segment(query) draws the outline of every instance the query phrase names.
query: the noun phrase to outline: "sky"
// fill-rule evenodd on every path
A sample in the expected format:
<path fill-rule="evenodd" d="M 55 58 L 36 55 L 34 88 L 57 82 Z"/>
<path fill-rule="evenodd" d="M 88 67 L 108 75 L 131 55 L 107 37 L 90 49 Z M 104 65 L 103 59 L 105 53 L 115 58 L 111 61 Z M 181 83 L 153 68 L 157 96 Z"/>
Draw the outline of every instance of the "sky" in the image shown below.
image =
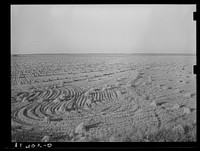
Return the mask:
<path fill-rule="evenodd" d="M 196 10 L 196 5 L 11 5 L 11 54 L 23 54 L 56 53 L 191 53 L 196 54 L 196 23 L 193 19 L 193 14 Z"/>

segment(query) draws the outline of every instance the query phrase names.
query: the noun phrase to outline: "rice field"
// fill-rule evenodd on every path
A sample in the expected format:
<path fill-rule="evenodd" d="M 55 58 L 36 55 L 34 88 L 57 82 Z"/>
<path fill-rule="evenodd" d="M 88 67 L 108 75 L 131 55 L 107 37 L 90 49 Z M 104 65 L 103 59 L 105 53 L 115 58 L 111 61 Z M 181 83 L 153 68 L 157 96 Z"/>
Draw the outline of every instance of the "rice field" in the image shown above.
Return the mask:
<path fill-rule="evenodd" d="M 115 141 L 124 142 L 131 141 L 135 142 L 140 141 L 162 142 L 169 141 L 196 141 L 196 76 L 193 72 L 193 67 L 196 63 L 196 56 L 138 55 L 21 55 L 19 56 L 11 56 L 11 120 L 12 142 L 38 142 L 42 141 L 59 142 L 67 142 L 80 141 L 84 142 L 91 141 L 100 141 L 111 142 Z"/>

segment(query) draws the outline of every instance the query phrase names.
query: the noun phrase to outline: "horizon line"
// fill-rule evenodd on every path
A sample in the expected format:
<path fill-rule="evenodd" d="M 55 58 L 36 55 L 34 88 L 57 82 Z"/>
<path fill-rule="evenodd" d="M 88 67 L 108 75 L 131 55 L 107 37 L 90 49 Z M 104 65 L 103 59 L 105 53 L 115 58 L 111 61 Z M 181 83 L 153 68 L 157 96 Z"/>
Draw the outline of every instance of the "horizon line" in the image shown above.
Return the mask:
<path fill-rule="evenodd" d="M 79 54 L 84 55 L 92 55 L 90 54 L 95 55 L 95 54 L 98 55 L 102 55 L 100 54 L 105 55 L 127 55 L 131 54 L 136 55 L 196 55 L 196 53 L 20 53 L 22 54 L 18 53 L 12 53 L 9 55 L 81 55 Z"/>

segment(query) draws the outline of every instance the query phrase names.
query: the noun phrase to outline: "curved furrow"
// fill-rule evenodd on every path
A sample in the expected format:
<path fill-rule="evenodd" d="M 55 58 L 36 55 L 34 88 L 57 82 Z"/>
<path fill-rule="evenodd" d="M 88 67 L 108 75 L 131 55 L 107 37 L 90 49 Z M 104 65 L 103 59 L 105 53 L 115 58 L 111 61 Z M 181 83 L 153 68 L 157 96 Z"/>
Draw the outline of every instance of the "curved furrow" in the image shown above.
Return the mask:
<path fill-rule="evenodd" d="M 34 107 L 34 110 L 32 110 L 34 115 L 40 119 L 38 120 L 42 120 L 44 117 L 44 115 L 40 112 L 41 104 L 36 104 L 38 105 Z"/>
<path fill-rule="evenodd" d="M 49 115 L 46 113 L 45 108 L 47 106 L 41 106 L 40 108 L 40 112 L 44 117 L 48 117 Z M 48 104 L 47 103 L 47 105 L 48 105 Z"/>
<path fill-rule="evenodd" d="M 115 99 L 117 98 L 115 91 L 113 90 L 111 93 L 112 98 Z"/>
<path fill-rule="evenodd" d="M 61 107 L 60 105 L 59 107 L 55 108 L 55 114 L 57 117 L 60 116 L 62 108 Z"/>
<path fill-rule="evenodd" d="M 116 91 L 112 91 L 112 98 L 116 99 L 117 97 L 117 95 Z"/>
<path fill-rule="evenodd" d="M 105 91 L 104 94 L 104 98 L 105 100 L 109 100 L 108 91 Z"/>
<path fill-rule="evenodd" d="M 71 100 L 66 102 L 63 104 L 64 109 L 67 109 L 68 108 L 68 104 L 72 103 L 71 102 Z"/>
<path fill-rule="evenodd" d="M 57 105 L 54 105 L 49 108 L 50 114 L 51 116 L 55 116 L 55 111 L 54 110 L 56 106 Z"/>
<path fill-rule="evenodd" d="M 71 98 L 73 95 L 73 90 L 70 88 L 67 89 L 66 87 L 67 91 L 68 89 L 68 95 L 66 95 L 67 100 L 68 99 L 72 99 Z"/>
<path fill-rule="evenodd" d="M 114 91 L 111 91 L 110 93 L 112 100 L 116 98 L 115 95 Z"/>
<path fill-rule="evenodd" d="M 71 90 L 71 95 L 69 95 L 73 98 L 77 97 L 76 96 L 76 93 L 74 89 L 72 87 Z"/>
<path fill-rule="evenodd" d="M 44 100 L 49 99 L 47 98 L 51 95 L 52 91 L 53 90 L 49 89 L 47 90 L 46 90 L 42 93 L 44 93 L 43 98 Z"/>
<path fill-rule="evenodd" d="M 99 98 L 99 93 L 101 92 L 97 91 L 95 96 L 95 100 L 98 100 Z"/>
<path fill-rule="evenodd" d="M 94 92 L 94 100 L 97 100 L 98 92 L 96 92 L 98 91 Z"/>
<path fill-rule="evenodd" d="M 101 91 L 98 91 L 97 95 L 97 99 L 95 100 L 100 100 L 100 95 Z"/>
<path fill-rule="evenodd" d="M 57 95 L 57 90 L 55 89 L 51 90 L 53 91 L 51 96 L 47 99 L 51 100 L 54 100 L 56 95 Z"/>
<path fill-rule="evenodd" d="M 100 92 L 99 94 L 100 96 L 99 95 L 99 100 L 103 101 L 103 92 Z"/>
<path fill-rule="evenodd" d="M 86 104 L 87 107 L 90 108 L 92 107 L 91 104 Z"/>
<path fill-rule="evenodd" d="M 85 92 L 85 90 L 80 87 L 78 87 L 80 91 L 81 94 L 80 95 L 84 94 Z"/>
<path fill-rule="evenodd" d="M 88 97 L 83 97 L 83 99 L 81 103 L 81 106 L 84 107 L 87 100 L 88 99 L 90 98 Z"/>
<path fill-rule="evenodd" d="M 45 112 L 47 108 L 51 107 L 54 103 L 52 102 L 48 102 L 44 105 L 43 103 L 43 109 Z"/>
<path fill-rule="evenodd" d="M 70 94 L 70 92 L 66 87 L 62 89 L 64 94 L 65 94 L 65 96 L 71 95 Z"/>
<path fill-rule="evenodd" d="M 97 92 L 94 92 L 93 96 L 94 94 L 93 99 L 96 100 L 97 98 Z"/>
<path fill-rule="evenodd" d="M 95 106 L 99 105 L 96 100 L 94 103 Z"/>
<path fill-rule="evenodd" d="M 94 101 L 95 97 L 95 93 L 94 91 L 91 95 L 91 97 Z"/>
<path fill-rule="evenodd" d="M 47 108 L 49 107 L 50 103 L 46 102 L 45 105 L 43 104 L 40 109 L 40 112 L 46 117 L 50 116 L 46 113 Z"/>
<path fill-rule="evenodd" d="M 51 103 L 47 106 L 49 107 L 46 107 L 44 111 L 47 112 L 45 113 L 49 115 L 47 116 L 52 116 L 50 117 L 54 116 L 52 113 L 52 112 L 51 108 L 55 105 Z"/>
<path fill-rule="evenodd" d="M 79 108 L 80 106 L 81 108 L 81 103 L 83 99 L 83 97 L 81 96 L 79 96 L 76 101 L 76 102 Z"/>
<path fill-rule="evenodd" d="M 67 111 L 68 110 L 72 108 L 73 106 L 74 101 L 72 100 L 68 102 L 66 106 Z"/>
<path fill-rule="evenodd" d="M 38 95 L 38 99 L 42 98 L 44 94 L 44 91 L 39 91 L 42 92 Z"/>
<path fill-rule="evenodd" d="M 112 91 L 111 94 L 112 99 L 118 98 L 116 96 L 116 95 L 115 91 Z"/>
<path fill-rule="evenodd" d="M 75 96 L 73 106 L 73 108 L 77 109 L 78 108 L 77 99 L 78 101 L 78 96 Z"/>
<path fill-rule="evenodd" d="M 74 86 L 72 87 L 73 89 L 73 94 L 77 96 L 79 96 L 81 93 L 80 89 Z"/>
<path fill-rule="evenodd" d="M 68 103 L 64 101 L 60 103 L 61 105 L 61 107 L 62 105 L 64 109 L 66 107 L 66 103 Z"/>
<path fill-rule="evenodd" d="M 80 96 L 82 93 L 82 89 L 78 88 L 80 87 L 74 86 L 73 87 L 75 97 L 76 96 Z"/>
<path fill-rule="evenodd" d="M 107 92 L 107 100 L 111 100 L 112 99 L 111 95 L 111 91 L 109 89 Z"/>
<path fill-rule="evenodd" d="M 33 101 L 39 98 L 37 97 L 40 95 L 41 91 L 37 91 L 32 97 L 28 97 L 28 100 L 33 100 Z"/>
<path fill-rule="evenodd" d="M 35 93 L 36 95 L 36 92 L 32 92 L 28 94 L 27 98 L 31 98 L 34 97 Z"/>
<path fill-rule="evenodd" d="M 72 86 L 75 88 L 76 88 L 78 96 L 79 96 L 85 92 L 83 89 L 77 86 Z"/>
<path fill-rule="evenodd" d="M 35 114 L 39 115 L 38 116 L 38 117 L 43 118 L 44 116 L 40 111 L 40 109 L 42 105 L 40 104 L 39 103 L 35 110 Z"/>
<path fill-rule="evenodd" d="M 18 108 L 14 110 L 13 110 L 11 115 L 14 122 L 24 125 L 26 125 L 30 126 L 32 124 L 27 123 L 27 122 L 22 120 L 18 117 L 19 113 L 19 112 L 23 107 L 22 108 Z M 24 107 L 26 107 L 25 105 Z"/>
<path fill-rule="evenodd" d="M 48 89 L 49 92 L 47 96 L 46 94 L 44 100 L 45 98 L 45 100 L 50 98 L 53 94 L 53 90 L 52 89 Z"/>
<path fill-rule="evenodd" d="M 53 115 L 52 114 L 51 107 L 50 107 L 45 110 L 45 111 L 48 116 L 52 117 Z"/>
<path fill-rule="evenodd" d="M 72 95 L 73 93 L 73 89 L 74 91 L 73 86 L 69 86 L 65 88 L 67 88 L 67 90 L 71 93 L 68 95 Z"/>
<path fill-rule="evenodd" d="M 103 92 L 99 91 L 98 95 L 97 100 L 101 100 L 101 93 Z"/>
<path fill-rule="evenodd" d="M 112 100 L 111 93 L 111 91 L 108 91 L 108 96 L 109 100 Z"/>
<path fill-rule="evenodd" d="M 35 114 L 35 110 L 38 105 L 39 104 L 35 104 L 35 106 L 34 106 L 27 111 L 28 116 L 31 117 L 35 120 L 40 120 L 40 119 L 36 113 Z"/>
<path fill-rule="evenodd" d="M 73 90 L 73 88 L 70 92 L 70 95 L 67 96 L 67 100 L 69 100 L 70 101 L 75 99 L 76 95 Z"/>
<path fill-rule="evenodd" d="M 18 96 L 27 97 L 28 97 L 29 93 L 27 92 L 23 92 L 19 94 L 18 95 Z"/>
<path fill-rule="evenodd" d="M 28 112 L 30 105 L 29 107 L 25 106 L 26 107 L 21 108 L 19 112 L 18 113 L 18 117 L 20 120 L 30 124 L 35 124 L 36 121 L 38 121 L 33 118 L 29 116 L 27 112 Z"/>
<path fill-rule="evenodd" d="M 54 109 L 54 111 L 56 115 L 60 115 L 61 109 L 63 112 L 63 108 L 62 103 L 59 103 Z"/>
<path fill-rule="evenodd" d="M 62 105 L 64 110 L 66 111 L 68 103 L 69 102 L 63 102 L 63 104 Z"/>
<path fill-rule="evenodd" d="M 19 108 L 15 108 L 17 109 L 12 110 L 11 114 L 11 118 L 16 118 L 18 113 L 20 109 Z"/>
<path fill-rule="evenodd" d="M 60 106 L 59 102 L 58 104 L 55 104 L 55 105 L 51 107 L 51 111 L 52 115 L 56 115 L 56 111 L 55 113 L 56 108 Z"/>
<path fill-rule="evenodd" d="M 103 97 L 101 97 L 105 100 L 107 100 L 107 93 L 106 92 L 108 91 L 104 91 L 103 93 Z"/>
<path fill-rule="evenodd" d="M 110 100 L 113 100 L 114 98 L 118 98 L 118 95 L 116 91 L 112 90 L 98 91 L 96 90 L 92 92 L 87 96 L 83 95 L 85 91 L 78 87 L 79 86 L 69 85 L 71 86 L 67 86 L 59 88 L 49 89 L 32 93 L 27 93 L 28 98 L 27 99 L 31 100 L 40 99 L 39 103 L 35 102 L 34 102 L 16 110 L 12 111 L 12 115 L 14 120 L 19 123 L 28 124 L 34 124 L 38 122 L 42 121 L 47 117 L 53 118 L 58 117 L 60 117 L 65 111 L 69 111 L 78 109 L 84 107 L 88 107 L 85 109 L 90 109 L 96 106 L 100 105 L 99 102 L 104 104 Z M 66 98 L 64 99 L 66 100 L 55 102 L 52 101 L 57 98 L 63 94 L 65 94 L 62 99 Z M 41 101 L 43 100 L 51 100 L 49 101 Z"/>
<path fill-rule="evenodd" d="M 67 96 L 69 95 L 69 90 L 65 88 L 62 88 L 62 94 L 66 94 L 64 95 Z"/>
<path fill-rule="evenodd" d="M 110 100 L 103 98 L 105 99 L 101 101 L 104 105 L 105 104 Z"/>
<path fill-rule="evenodd" d="M 87 98 L 88 99 L 90 98 L 86 97 L 85 98 L 82 102 L 82 107 L 84 107 L 87 102 Z"/>
<path fill-rule="evenodd" d="M 57 93 L 56 91 L 56 94 L 53 99 L 55 99 L 61 95 L 62 94 L 60 89 L 56 89 Z"/>
<path fill-rule="evenodd" d="M 81 98 L 80 101 L 80 107 L 84 107 L 84 102 L 86 101 L 87 97 L 83 96 L 79 97 Z"/>
<path fill-rule="evenodd" d="M 116 97 L 117 99 L 115 91 L 112 91 L 111 95 L 113 99 L 114 98 L 115 99 Z"/>
<path fill-rule="evenodd" d="M 35 106 L 33 105 L 37 105 L 34 103 L 32 104 L 31 104 L 27 106 L 26 107 L 23 112 L 23 115 L 27 118 L 34 120 L 35 120 L 33 113 L 32 114 L 31 109 Z M 33 117 L 32 118 L 32 116 L 33 116 Z"/>
<path fill-rule="evenodd" d="M 48 89 L 46 92 L 46 93 L 43 97 L 44 100 L 50 100 L 50 98 L 54 95 L 53 91 L 54 93 L 53 89 Z"/>
<path fill-rule="evenodd" d="M 84 92 L 83 90 L 79 88 L 77 92 L 77 96 L 81 96 Z"/>
<path fill-rule="evenodd" d="M 84 90 L 77 86 L 73 85 L 74 90 L 76 90 L 77 97 L 78 96 L 79 96 L 84 93 Z"/>

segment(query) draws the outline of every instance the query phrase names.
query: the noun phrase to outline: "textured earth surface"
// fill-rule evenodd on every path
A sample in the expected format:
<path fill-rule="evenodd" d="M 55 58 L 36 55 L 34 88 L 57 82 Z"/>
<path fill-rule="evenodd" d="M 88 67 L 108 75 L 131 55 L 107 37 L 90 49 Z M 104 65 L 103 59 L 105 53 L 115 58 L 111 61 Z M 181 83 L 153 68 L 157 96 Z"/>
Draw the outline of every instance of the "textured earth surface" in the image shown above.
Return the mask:
<path fill-rule="evenodd" d="M 196 76 L 193 72 L 193 67 L 196 63 L 196 56 L 162 56 L 140 55 L 136 56 L 132 55 L 51 55 L 21 55 L 21 56 L 11 56 L 11 119 L 12 141 L 40 141 L 49 137 L 46 141 L 86 141 L 86 136 L 92 138 L 101 138 L 109 136 L 109 141 L 115 141 L 117 137 L 121 136 L 118 141 L 125 141 L 122 137 L 129 134 L 134 134 L 134 138 L 151 136 L 161 131 L 178 131 L 182 134 L 192 133 L 195 138 L 196 136 L 196 106 Z M 160 138 L 152 141 L 163 141 Z M 193 125 L 193 129 L 189 128 Z M 77 134 L 77 139 L 74 138 Z"/>

